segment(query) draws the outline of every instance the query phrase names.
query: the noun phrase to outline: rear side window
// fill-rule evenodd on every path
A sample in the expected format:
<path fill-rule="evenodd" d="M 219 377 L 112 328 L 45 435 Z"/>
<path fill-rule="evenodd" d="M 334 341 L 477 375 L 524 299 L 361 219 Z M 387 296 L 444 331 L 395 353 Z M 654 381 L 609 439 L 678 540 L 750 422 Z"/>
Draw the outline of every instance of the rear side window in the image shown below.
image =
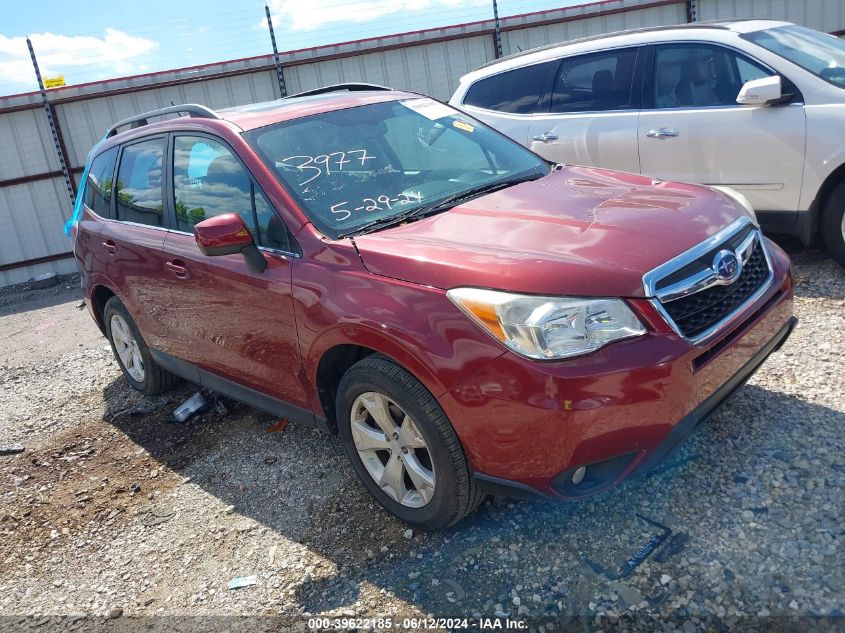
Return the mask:
<path fill-rule="evenodd" d="M 206 137 L 177 136 L 175 140 L 173 181 L 175 198 L 176 228 L 181 231 L 192 232 L 195 225 L 205 219 L 226 213 L 235 213 L 241 216 L 258 245 L 289 251 L 291 250 L 286 226 L 255 185 L 249 173 L 229 149 L 222 144 Z"/>
<path fill-rule="evenodd" d="M 111 198 L 115 165 L 118 150 L 116 146 L 96 156 L 89 169 L 85 189 L 85 204 L 91 211 L 104 218 L 111 218 Z"/>
<path fill-rule="evenodd" d="M 463 104 L 481 108 L 509 113 L 530 114 L 536 110 L 538 102 L 545 88 L 545 81 L 551 66 L 557 64 L 557 61 L 537 64 L 504 72 L 478 81 L 471 86 L 464 98 Z"/>
<path fill-rule="evenodd" d="M 563 59 L 556 75 L 551 100 L 551 112 L 576 112 L 619 110 L 630 109 L 634 106 L 632 97 L 634 70 L 637 52 L 636 47 L 595 53 Z"/>
<path fill-rule="evenodd" d="M 117 181 L 117 220 L 163 227 L 162 161 L 165 144 L 164 138 L 156 138 L 125 146 L 121 155 Z"/>

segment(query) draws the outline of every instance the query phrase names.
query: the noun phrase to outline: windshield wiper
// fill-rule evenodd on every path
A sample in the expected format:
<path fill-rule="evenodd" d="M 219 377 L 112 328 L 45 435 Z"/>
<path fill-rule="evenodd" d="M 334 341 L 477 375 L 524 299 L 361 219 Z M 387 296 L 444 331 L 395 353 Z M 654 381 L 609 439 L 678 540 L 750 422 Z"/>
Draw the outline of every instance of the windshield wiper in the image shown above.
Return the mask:
<path fill-rule="evenodd" d="M 365 224 L 355 229 L 339 235 L 336 239 L 357 235 L 361 235 L 386 226 L 397 224 L 412 218 L 421 218 L 429 215 L 447 210 L 468 199 L 495 192 L 523 182 L 535 180 L 545 175 L 541 172 L 532 172 L 528 174 L 524 174 L 507 179 L 489 183 L 455 193 L 428 205 L 424 205 L 393 216 L 383 217 Z"/>

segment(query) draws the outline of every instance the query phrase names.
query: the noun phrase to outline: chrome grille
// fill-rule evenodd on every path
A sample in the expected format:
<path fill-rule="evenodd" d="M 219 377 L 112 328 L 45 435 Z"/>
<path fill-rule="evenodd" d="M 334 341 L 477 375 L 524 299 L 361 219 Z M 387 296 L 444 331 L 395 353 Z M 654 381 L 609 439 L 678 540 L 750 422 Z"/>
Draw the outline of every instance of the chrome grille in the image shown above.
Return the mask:
<path fill-rule="evenodd" d="M 678 257 L 650 272 L 644 278 L 644 286 L 647 294 L 678 334 L 697 343 L 715 334 L 736 314 L 766 289 L 772 278 L 770 263 L 760 231 L 748 218 L 742 218 L 725 229 Z M 718 264 L 731 260 L 736 266 L 722 270 Z M 735 271 L 729 276 L 725 274 L 728 269 Z"/>

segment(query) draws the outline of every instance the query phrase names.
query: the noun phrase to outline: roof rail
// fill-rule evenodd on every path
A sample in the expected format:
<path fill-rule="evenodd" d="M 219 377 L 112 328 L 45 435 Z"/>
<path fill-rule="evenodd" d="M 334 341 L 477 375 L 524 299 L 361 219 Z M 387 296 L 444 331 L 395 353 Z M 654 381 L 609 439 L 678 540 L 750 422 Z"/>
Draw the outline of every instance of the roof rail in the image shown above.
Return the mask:
<path fill-rule="evenodd" d="M 727 30 L 726 23 L 740 22 L 745 20 L 735 20 L 731 21 L 719 20 L 690 23 L 641 27 L 591 35 L 541 46 L 510 54 L 490 61 L 475 69 L 478 70 L 497 65 L 501 62 L 526 56 L 530 54 L 582 43 L 612 38 L 617 36 L 680 29 L 702 29 L 713 28 Z"/>
<path fill-rule="evenodd" d="M 199 118 L 220 119 L 219 115 L 205 106 L 197 104 L 184 104 L 166 107 L 139 114 L 119 121 L 111 126 L 106 133 L 106 137 L 114 136 L 117 132 L 117 129 L 126 125 L 131 125 L 133 129 L 144 126 L 148 124 L 147 118 L 163 116 L 170 114 L 178 114 L 187 113 L 192 117 Z"/>
<path fill-rule="evenodd" d="M 334 92 L 349 91 L 349 92 L 358 91 L 392 91 L 393 88 L 375 84 L 363 83 L 340 83 L 325 86 L 315 89 L 298 93 L 284 97 L 286 99 L 317 95 Z"/>

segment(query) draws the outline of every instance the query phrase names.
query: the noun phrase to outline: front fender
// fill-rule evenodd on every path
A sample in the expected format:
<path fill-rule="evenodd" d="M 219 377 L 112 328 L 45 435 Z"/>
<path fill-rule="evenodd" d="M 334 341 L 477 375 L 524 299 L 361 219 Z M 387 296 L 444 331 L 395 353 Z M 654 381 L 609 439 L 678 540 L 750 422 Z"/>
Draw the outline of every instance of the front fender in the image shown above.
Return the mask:
<path fill-rule="evenodd" d="M 355 345 L 371 349 L 390 357 L 414 375 L 436 398 L 477 372 L 504 353 L 504 349 L 465 316 L 447 297 L 443 290 L 380 277 L 362 270 L 331 274 L 319 271 L 314 267 L 305 275 L 301 275 L 293 289 L 301 354 L 309 389 L 316 395 L 318 370 L 321 358 L 330 350 L 339 345 Z"/>

